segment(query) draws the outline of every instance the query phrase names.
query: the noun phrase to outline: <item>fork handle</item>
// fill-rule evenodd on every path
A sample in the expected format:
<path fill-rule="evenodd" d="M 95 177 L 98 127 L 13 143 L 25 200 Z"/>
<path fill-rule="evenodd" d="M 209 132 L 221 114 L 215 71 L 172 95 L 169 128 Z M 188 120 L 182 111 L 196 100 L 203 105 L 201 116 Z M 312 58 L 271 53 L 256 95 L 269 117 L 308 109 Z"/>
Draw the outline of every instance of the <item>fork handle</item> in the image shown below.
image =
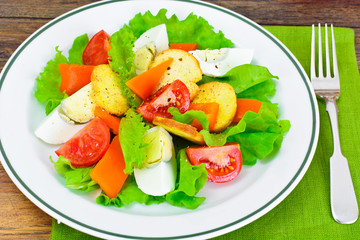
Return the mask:
<path fill-rule="evenodd" d="M 349 224 L 353 223 L 357 220 L 359 212 L 357 201 L 349 168 L 347 159 L 343 156 L 341 151 L 339 134 L 338 123 L 338 110 L 335 97 L 326 99 L 326 109 L 328 113 L 330 119 L 332 130 L 334 149 L 333 154 L 330 159 L 330 191 L 331 207 L 333 218 L 338 222 L 344 224 Z"/>

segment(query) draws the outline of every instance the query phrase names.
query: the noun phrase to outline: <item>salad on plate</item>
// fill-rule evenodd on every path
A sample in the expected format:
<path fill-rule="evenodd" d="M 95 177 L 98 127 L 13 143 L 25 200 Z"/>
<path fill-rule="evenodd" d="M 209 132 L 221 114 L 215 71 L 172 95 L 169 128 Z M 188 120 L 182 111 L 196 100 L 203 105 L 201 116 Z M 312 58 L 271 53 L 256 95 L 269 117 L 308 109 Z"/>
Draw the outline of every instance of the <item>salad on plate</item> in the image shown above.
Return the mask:
<path fill-rule="evenodd" d="M 180 21 L 175 15 L 166 17 L 167 9 L 162 9 L 155 15 L 149 12 L 138 14 L 119 30 L 111 35 L 102 29 L 90 38 L 85 33 L 75 39 L 66 57 L 56 46 L 56 56 L 49 61 L 36 80 L 35 97 L 44 107 L 47 116 L 35 131 L 35 135 L 45 143 L 59 146 L 56 151 L 57 159 L 50 157 L 56 171 L 64 176 L 66 187 L 86 192 L 102 189 L 96 201 L 100 205 L 121 207 L 136 202 L 148 205 L 166 202 L 172 205 L 192 209 L 197 208 L 206 198 L 196 196 L 208 181 L 216 183 L 220 188 L 222 184 L 230 184 L 241 173 L 243 165 L 255 165 L 257 160 L 272 156 L 279 150 L 284 136 L 291 126 L 289 120 L 278 120 L 278 105 L 269 100 L 275 93 L 275 76 L 265 67 L 251 64 L 254 53 L 252 49 L 236 47 L 221 31 L 216 32 L 206 20 L 193 14 Z"/>

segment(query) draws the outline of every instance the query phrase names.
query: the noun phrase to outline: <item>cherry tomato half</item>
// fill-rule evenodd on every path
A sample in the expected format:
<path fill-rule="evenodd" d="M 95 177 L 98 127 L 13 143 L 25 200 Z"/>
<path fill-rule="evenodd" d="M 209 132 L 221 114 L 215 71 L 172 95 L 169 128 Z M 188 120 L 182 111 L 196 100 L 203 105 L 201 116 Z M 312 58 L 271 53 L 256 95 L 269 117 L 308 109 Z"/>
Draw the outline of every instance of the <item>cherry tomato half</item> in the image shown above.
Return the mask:
<path fill-rule="evenodd" d="M 108 52 L 111 48 L 109 40 L 111 36 L 104 31 L 105 30 L 101 30 L 92 37 L 89 42 L 85 48 L 83 52 L 82 58 L 84 66 L 85 65 L 92 65 L 107 64 L 108 62 Z"/>
<path fill-rule="evenodd" d="M 91 122 L 77 133 L 69 140 L 60 147 L 60 148 L 54 152 L 59 156 L 61 155 L 69 160 L 72 166 L 77 167 L 85 167 L 90 166 L 98 161 L 104 155 L 110 144 L 110 131 L 105 122 L 96 116 Z"/>
<path fill-rule="evenodd" d="M 240 172 L 242 165 L 242 158 L 240 150 L 239 144 L 235 143 L 229 143 L 223 146 L 218 146 L 210 147 L 206 146 L 194 147 L 190 147 L 186 149 L 187 155 L 192 165 L 198 165 L 204 162 L 208 173 L 208 180 L 212 182 L 221 183 L 230 181 L 236 177 Z"/>
<path fill-rule="evenodd" d="M 180 113 L 184 113 L 188 110 L 190 103 L 190 97 L 189 90 L 183 82 L 179 80 L 175 80 L 175 81 L 162 87 L 156 92 L 144 101 L 140 107 L 138 107 L 137 112 L 142 113 L 142 117 L 151 122 L 153 121 L 155 117 L 172 118 L 172 115 L 168 111 L 168 107 L 177 107 Z"/>

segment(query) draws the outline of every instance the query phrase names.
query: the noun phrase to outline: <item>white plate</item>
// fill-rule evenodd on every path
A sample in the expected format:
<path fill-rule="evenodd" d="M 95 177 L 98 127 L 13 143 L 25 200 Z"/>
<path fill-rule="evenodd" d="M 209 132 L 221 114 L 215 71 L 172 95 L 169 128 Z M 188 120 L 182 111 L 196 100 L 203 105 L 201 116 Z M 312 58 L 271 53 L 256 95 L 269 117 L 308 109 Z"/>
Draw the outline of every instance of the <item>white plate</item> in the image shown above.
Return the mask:
<path fill-rule="evenodd" d="M 312 159 L 318 139 L 319 123 L 317 103 L 308 79 L 300 64 L 284 45 L 272 35 L 254 22 L 236 13 L 221 7 L 202 2 L 192 1 L 106 1 L 91 4 L 64 14 L 42 27 L 27 39 L 12 56 L 2 71 L 0 86 L 0 137 L 1 161 L 8 174 L 21 191 L 42 210 L 62 222 L 78 230 L 103 238 L 208 238 L 224 234 L 248 224 L 266 213 L 277 205 L 294 189 L 305 173 Z M 290 119 L 292 126 L 285 138 L 280 152 L 270 161 L 259 161 L 255 166 L 245 167 L 235 180 L 226 184 L 207 184 L 199 194 L 207 199 L 196 211 L 179 208 L 166 204 L 147 206 L 136 204 L 119 209 L 114 207 L 104 207 L 95 203 L 96 193 L 87 194 L 70 190 L 64 187 L 64 179 L 55 172 L 49 156 L 55 148 L 47 145 L 38 140 L 33 133 L 45 116 L 43 107 L 33 97 L 35 79 L 42 70 L 48 60 L 54 57 L 54 47 L 59 46 L 65 53 L 70 48 L 74 38 L 84 33 L 91 35 L 102 29 L 109 33 L 115 32 L 139 12 L 143 13 L 149 9 L 155 15 L 161 7 L 168 9 L 168 16 L 175 14 L 182 19 L 192 12 L 205 18 L 216 30 L 220 30 L 238 46 L 255 49 L 254 63 L 268 67 L 271 72 L 281 78 L 277 83 L 277 91 L 273 101 L 280 104 L 280 119 Z"/>

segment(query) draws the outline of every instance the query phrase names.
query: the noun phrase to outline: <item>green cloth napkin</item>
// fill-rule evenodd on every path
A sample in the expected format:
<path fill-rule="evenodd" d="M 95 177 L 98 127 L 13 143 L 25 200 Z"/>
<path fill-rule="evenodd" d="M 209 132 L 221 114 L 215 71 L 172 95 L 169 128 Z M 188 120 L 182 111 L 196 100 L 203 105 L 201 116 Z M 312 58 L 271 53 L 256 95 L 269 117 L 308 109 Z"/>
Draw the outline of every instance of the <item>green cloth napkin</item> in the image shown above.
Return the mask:
<path fill-rule="evenodd" d="M 261 218 L 239 229 L 225 235 L 215 238 L 216 240 L 247 239 L 352 239 L 360 239 L 360 220 L 350 225 L 342 225 L 333 220 L 330 207 L 330 196 L 329 159 L 332 154 L 332 138 L 330 124 L 323 100 L 318 100 L 320 115 L 320 132 L 318 146 L 312 162 L 307 172 L 298 185 L 285 200 Z M 360 84 L 360 80 L 354 46 L 354 33 L 352 29 L 344 28 L 334 28 L 337 49 L 338 63 L 341 80 L 341 96 L 338 101 L 339 115 L 340 138 L 342 145 L 342 151 L 348 160 L 357 197 L 360 200 Z M 271 26 L 266 28 L 285 44 L 301 63 L 309 74 L 311 27 L 303 27 Z M 98 239 L 73 229 L 63 224 L 58 224 L 54 219 L 51 240 L 69 239 L 76 240 Z"/>

